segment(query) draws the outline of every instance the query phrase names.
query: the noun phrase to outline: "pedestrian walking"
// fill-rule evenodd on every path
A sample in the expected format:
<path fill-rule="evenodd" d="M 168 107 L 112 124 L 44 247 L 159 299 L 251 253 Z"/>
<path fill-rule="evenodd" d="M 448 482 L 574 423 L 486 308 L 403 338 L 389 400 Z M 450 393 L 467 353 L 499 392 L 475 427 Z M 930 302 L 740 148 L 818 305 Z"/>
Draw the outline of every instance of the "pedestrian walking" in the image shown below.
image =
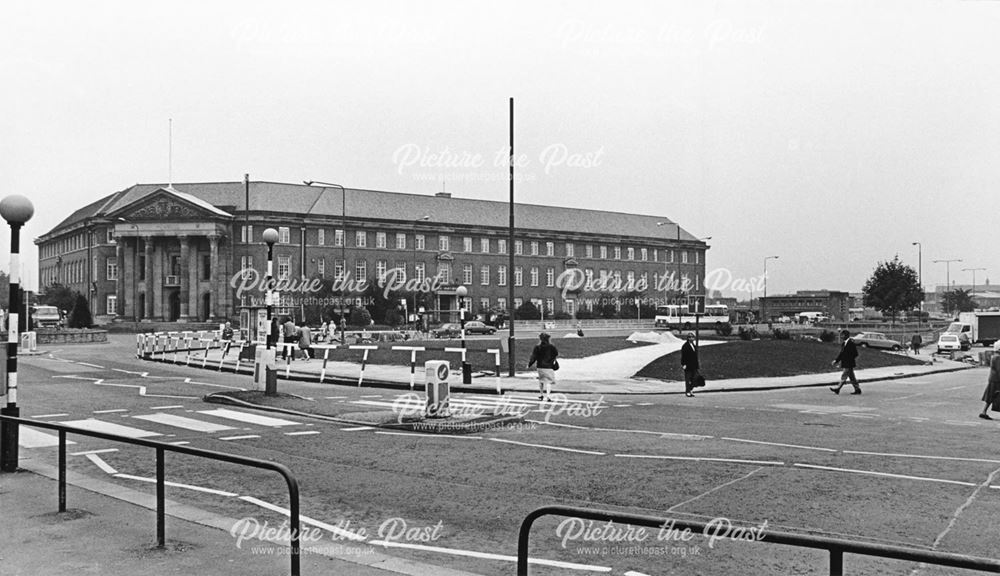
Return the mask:
<path fill-rule="evenodd" d="M 305 362 L 311 359 L 311 350 L 312 336 L 310 328 L 307 326 L 302 326 L 299 331 L 298 347 L 302 350 Z"/>
<path fill-rule="evenodd" d="M 862 392 L 855 374 L 856 360 L 858 353 L 856 345 L 850 337 L 850 332 L 846 329 L 841 331 L 842 346 L 839 354 L 833 362 L 833 366 L 839 364 L 843 370 L 840 380 L 839 386 L 830 388 L 830 390 L 839 395 L 841 389 L 849 379 L 854 389 L 851 394 L 855 395 L 863 393 Z"/>
<path fill-rule="evenodd" d="M 322 342 L 327 341 L 328 331 L 328 323 L 324 320 L 321 325 L 319 329 L 317 337 L 317 341 Z"/>
<path fill-rule="evenodd" d="M 297 340 L 297 330 L 296 326 L 290 317 L 286 317 L 285 321 L 282 325 L 283 342 L 286 346 L 282 346 L 282 360 L 286 359 L 290 348 L 292 348 L 286 344 L 294 344 Z M 293 360 L 294 358 L 294 348 L 293 351 Z"/>
<path fill-rule="evenodd" d="M 993 420 L 988 414 L 988 410 L 998 401 L 997 395 L 1000 391 L 1000 342 L 996 342 L 993 347 L 993 354 L 991 360 L 987 386 L 983 394 L 982 399 L 985 404 L 982 411 L 979 415 L 980 419 Z"/>
<path fill-rule="evenodd" d="M 555 384 L 555 372 L 559 367 L 557 358 L 558 354 L 557 348 L 550 343 L 550 335 L 544 332 L 539 334 L 540 342 L 533 349 L 528 365 L 529 369 L 537 363 L 537 367 L 540 394 L 539 399 L 543 401 L 548 400 L 551 392 L 551 386 Z"/>
<path fill-rule="evenodd" d="M 692 333 L 687 333 L 686 341 L 681 348 L 681 366 L 684 372 L 685 384 L 685 395 L 688 397 L 694 397 L 693 390 L 696 376 L 699 374 L 700 365 L 697 346 L 695 342 L 695 335 Z"/>
<path fill-rule="evenodd" d="M 226 322 L 221 333 L 221 338 L 223 349 L 222 354 L 222 358 L 225 358 L 228 353 L 230 349 L 234 333 L 230 322 Z"/>
<path fill-rule="evenodd" d="M 911 347 L 915 355 L 920 355 L 920 350 L 922 346 L 922 336 L 917 332 L 911 339 Z"/>

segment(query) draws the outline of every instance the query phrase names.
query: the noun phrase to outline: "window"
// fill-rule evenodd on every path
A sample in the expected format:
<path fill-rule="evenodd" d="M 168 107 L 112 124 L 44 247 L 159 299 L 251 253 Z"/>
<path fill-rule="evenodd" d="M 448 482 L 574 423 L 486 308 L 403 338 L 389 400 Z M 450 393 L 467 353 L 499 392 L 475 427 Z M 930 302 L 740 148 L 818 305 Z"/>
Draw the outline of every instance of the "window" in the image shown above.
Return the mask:
<path fill-rule="evenodd" d="M 407 266 L 406 262 L 402 261 L 396 261 L 395 264 L 394 269 L 398 271 L 397 280 L 405 280 L 407 276 Z"/>
<path fill-rule="evenodd" d="M 108 258 L 106 262 L 106 279 L 110 281 L 118 279 L 118 269 L 117 260 L 114 258 Z"/>
<path fill-rule="evenodd" d="M 415 250 L 425 250 L 425 236 L 421 234 L 415 235 Z"/>
<path fill-rule="evenodd" d="M 317 262 L 317 270 L 320 277 L 325 277 L 325 258 L 319 258 Z"/>
<path fill-rule="evenodd" d="M 482 311 L 488 311 L 490 308 L 490 303 L 489 298 L 480 298 L 479 305 L 479 309 Z"/>
<path fill-rule="evenodd" d="M 593 258 L 593 253 L 594 253 L 592 245 L 587 245 L 585 248 L 585 252 L 586 258 Z"/>
<path fill-rule="evenodd" d="M 396 248 L 401 250 L 406 249 L 406 237 L 405 233 L 396 233 Z"/>
<path fill-rule="evenodd" d="M 107 231 L 106 243 L 115 243 L 116 241 L 114 231 L 114 227 L 108 227 L 106 233 Z"/>
<path fill-rule="evenodd" d="M 336 279 L 342 279 L 345 274 L 345 269 L 346 265 L 345 260 L 341 259 L 335 259 L 335 269 L 334 274 Z"/>
<path fill-rule="evenodd" d="M 202 254 L 201 259 L 201 280 L 208 281 L 212 280 L 211 254 Z"/>
<path fill-rule="evenodd" d="M 506 310 L 507 308 L 507 301 L 505 297 L 501 297 L 497 298 L 497 308 L 502 310 Z"/>
<path fill-rule="evenodd" d="M 325 229 L 321 228 L 320 227 L 317 231 L 317 242 L 320 246 L 325 244 Z"/>
<path fill-rule="evenodd" d="M 554 311 L 554 299 L 548 297 L 545 301 L 545 306 L 546 312 L 551 315 Z"/>
<path fill-rule="evenodd" d="M 286 244 L 290 243 L 290 227 L 279 227 L 278 232 L 279 230 L 279 243 Z"/>
<path fill-rule="evenodd" d="M 530 286 L 538 286 L 539 276 L 539 271 L 538 267 L 530 267 Z"/>
<path fill-rule="evenodd" d="M 358 230 L 360 231 L 356 231 L 356 247 L 361 248 L 365 248 L 367 245 L 367 232 Z"/>
<path fill-rule="evenodd" d="M 291 257 L 287 255 L 280 255 L 277 259 L 278 263 L 277 272 L 277 278 L 282 279 L 286 279 L 289 277 L 291 269 Z"/>
<path fill-rule="evenodd" d="M 473 264 L 467 264 L 463 266 L 463 283 L 470 286 L 473 282 Z"/>
<path fill-rule="evenodd" d="M 377 280 L 385 277 L 387 270 L 387 260 L 376 260 L 376 270 L 375 272 Z"/>
<path fill-rule="evenodd" d="M 552 242 L 546 242 L 546 256 L 550 256 L 548 257 L 554 256 L 554 243 Z"/>
<path fill-rule="evenodd" d="M 515 310 L 519 309 L 523 304 L 523 299 L 519 297 L 515 297 L 517 298 L 514 298 L 514 306 Z"/>
<path fill-rule="evenodd" d="M 643 261 L 648 261 L 648 249 L 646 248 L 641 248 L 640 251 L 640 260 Z"/>
<path fill-rule="evenodd" d="M 367 260 L 356 260 L 355 271 L 355 275 L 356 279 L 363 279 L 367 278 Z"/>
<path fill-rule="evenodd" d="M 539 243 L 536 241 L 532 241 L 530 244 L 530 255 L 535 256 L 539 255 Z"/>
<path fill-rule="evenodd" d="M 592 268 L 588 268 L 585 270 L 585 274 L 586 284 L 588 284 L 589 285 L 593 283 L 594 271 Z"/>
<path fill-rule="evenodd" d="M 688 250 L 687 252 L 686 250 L 681 252 L 682 265 L 683 264 L 687 264 L 688 262 Z"/>
<path fill-rule="evenodd" d="M 481 238 L 480 243 L 480 253 L 489 253 L 490 249 L 490 242 L 488 238 Z"/>
<path fill-rule="evenodd" d="M 696 251 L 695 252 L 695 264 L 700 264 L 700 252 Z"/>
<path fill-rule="evenodd" d="M 607 247 L 605 246 L 600 246 L 599 258 L 602 259 L 607 259 Z"/>
<path fill-rule="evenodd" d="M 564 312 L 574 317 L 576 313 L 576 301 L 572 299 L 568 299 L 563 301 L 563 308 Z"/>
<path fill-rule="evenodd" d="M 567 243 L 565 247 L 566 251 L 566 257 L 570 258 L 575 256 L 574 255 L 575 250 L 574 248 L 574 244 L 570 243 Z"/>
<path fill-rule="evenodd" d="M 654 248 L 653 251 L 653 261 L 655 262 L 659 262 L 659 250 Z"/>
<path fill-rule="evenodd" d="M 501 264 L 498 268 L 497 274 L 498 286 L 507 286 L 507 267 Z"/>
<path fill-rule="evenodd" d="M 628 247 L 627 249 L 626 256 L 627 260 L 632 261 L 635 259 L 635 252 L 633 247 Z"/>
<path fill-rule="evenodd" d="M 621 260 L 621 247 L 619 246 L 615 246 L 614 249 L 614 259 L 617 260 Z"/>
<path fill-rule="evenodd" d="M 250 275 L 250 271 L 253 267 L 253 260 L 252 256 L 241 256 L 241 261 L 242 279 L 249 279 Z M 144 271 L 145 267 L 144 262 L 140 269 Z M 142 256 L 142 260 L 146 259 Z"/>
<path fill-rule="evenodd" d="M 376 232 L 376 248 L 383 249 L 387 247 L 387 240 L 385 232 Z"/>
<path fill-rule="evenodd" d="M 439 251 L 450 251 L 449 245 L 450 247 L 449 237 L 444 235 L 439 236 Z"/>
<path fill-rule="evenodd" d="M 117 315 L 117 295 L 107 295 L 106 302 L 106 313 L 109 315 Z"/>
<path fill-rule="evenodd" d="M 253 241 L 253 225 L 245 225 L 241 227 L 241 241 L 244 243 L 248 243 Z"/>
<path fill-rule="evenodd" d="M 417 262 L 415 265 L 415 279 L 421 282 L 425 279 L 426 275 L 426 266 L 424 262 Z"/>
<path fill-rule="evenodd" d="M 635 279 L 635 275 L 634 271 L 628 271 L 626 276 L 626 280 L 628 285 L 634 285 Z"/>
<path fill-rule="evenodd" d="M 546 287 L 553 287 L 555 284 L 555 269 L 552 267 L 548 267 L 546 270 Z"/>
<path fill-rule="evenodd" d="M 675 261 L 675 253 L 673 249 L 672 248 L 669 252 L 669 262 L 672 263 Z"/>
<path fill-rule="evenodd" d="M 514 254 L 517 255 L 522 255 L 523 253 L 523 242 L 519 240 L 515 240 L 514 243 Z"/>
<path fill-rule="evenodd" d="M 473 239 L 470 237 L 463 237 L 463 252 L 473 252 Z"/>
<path fill-rule="evenodd" d="M 507 239 L 497 239 L 497 252 L 500 254 L 507 254 Z"/>
<path fill-rule="evenodd" d="M 334 244 L 336 247 L 340 247 L 344 246 L 344 239 L 345 235 L 344 230 L 340 229 L 335 230 L 335 235 Z"/>
<path fill-rule="evenodd" d="M 490 281 L 490 267 L 487 265 L 481 267 L 480 276 L 480 283 L 484 286 L 488 286 Z"/>
<path fill-rule="evenodd" d="M 442 283 L 447 284 L 451 282 L 451 262 L 439 262 L 437 270 L 437 278 L 439 278 Z"/>
<path fill-rule="evenodd" d="M 522 286 L 523 282 L 523 268 L 519 266 L 514 268 L 514 286 Z"/>

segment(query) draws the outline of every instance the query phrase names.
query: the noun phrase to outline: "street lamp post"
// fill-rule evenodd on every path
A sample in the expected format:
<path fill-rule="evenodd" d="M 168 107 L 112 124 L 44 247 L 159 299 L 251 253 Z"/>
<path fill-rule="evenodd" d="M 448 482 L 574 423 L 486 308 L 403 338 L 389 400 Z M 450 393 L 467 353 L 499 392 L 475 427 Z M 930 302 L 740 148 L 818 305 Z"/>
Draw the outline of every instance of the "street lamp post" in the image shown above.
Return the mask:
<path fill-rule="evenodd" d="M 921 294 L 920 307 L 920 314 L 918 317 L 918 330 L 922 321 L 922 317 L 924 305 L 924 297 L 925 295 L 922 283 L 922 246 L 921 242 L 913 242 L 912 245 L 918 246 L 918 282 Z"/>
<path fill-rule="evenodd" d="M 973 303 L 973 311 L 975 311 L 975 303 L 976 279 L 975 275 L 976 271 L 985 271 L 986 268 L 979 267 L 981 268 L 967 268 L 962 271 L 971 271 L 973 280 L 972 285 L 971 299 Z"/>
<path fill-rule="evenodd" d="M 268 357 L 264 362 L 265 378 L 265 395 L 272 396 L 277 395 L 276 384 L 276 372 L 273 377 L 268 366 L 273 365 L 273 361 L 266 362 L 273 359 L 269 357 L 274 353 L 272 349 L 276 343 L 275 340 L 277 336 L 272 329 L 272 320 L 274 299 L 273 260 L 273 246 L 279 239 L 279 233 L 273 228 L 268 228 L 263 233 L 263 239 L 267 245 L 267 273 L 265 281 L 265 298 L 267 329 L 266 350 Z"/>
<path fill-rule="evenodd" d="M 946 296 L 951 286 L 950 283 L 950 263 L 955 262 L 962 262 L 962 259 L 941 259 L 937 260 L 933 260 L 934 263 L 946 263 L 946 288 L 944 294 Z M 946 311 L 950 314 L 951 310 L 950 309 Z"/>
<path fill-rule="evenodd" d="M 459 299 L 459 311 L 460 321 L 462 356 L 462 372 L 463 384 L 468 385 L 472 383 L 471 378 L 471 366 L 466 359 L 466 334 L 465 330 L 466 318 L 466 297 L 469 291 L 463 284 L 456 289 L 456 295 Z"/>
<path fill-rule="evenodd" d="M 417 276 L 416 272 L 417 268 L 417 240 L 416 227 L 414 227 L 413 250 L 413 258 L 414 278 L 418 277 Z M 416 322 L 420 319 L 416 312 L 417 310 L 417 290 L 415 289 L 413 293 L 413 311 L 416 319 L 414 322 L 414 328 L 416 328 Z M 414 224 L 430 220 L 430 215 L 425 215 L 420 218 L 414 220 Z"/>
<path fill-rule="evenodd" d="M 346 323 L 344 318 L 345 310 L 344 285 L 347 274 L 346 249 L 346 190 L 342 185 L 319 181 L 303 181 L 308 186 L 318 185 L 324 187 L 331 187 L 340 189 L 342 197 L 342 206 L 341 225 L 342 231 L 341 254 L 341 260 L 343 263 L 343 276 L 341 280 L 341 320 L 340 324 L 341 336 L 341 345 L 346 343 L 345 337 Z"/>
<path fill-rule="evenodd" d="M 8 223 L 11 229 L 11 241 L 7 355 L 7 405 L 0 409 L 0 413 L 6 416 L 19 417 L 19 411 L 17 404 L 17 348 L 19 341 L 20 277 L 19 238 L 20 228 L 33 216 L 34 210 L 32 203 L 26 197 L 19 195 L 10 195 L 0 201 L 0 214 Z M 17 471 L 19 430 L 17 423 L 4 422 L 0 423 L 0 472 L 13 472 Z"/>
<path fill-rule="evenodd" d="M 763 277 L 764 281 L 763 290 L 763 296 L 761 302 L 761 321 L 767 322 L 766 312 L 765 305 L 766 307 L 767 287 L 767 261 L 770 259 L 778 259 L 780 256 L 769 256 L 764 258 L 764 270 Z"/>
<path fill-rule="evenodd" d="M 679 224 L 664 221 L 655 223 L 657 226 L 672 225 L 674 226 L 676 234 L 676 241 L 679 243 L 681 239 L 680 234 L 681 230 Z M 677 287 L 678 292 L 680 292 L 680 286 L 679 282 L 680 272 L 680 258 L 675 259 L 676 269 L 676 276 L 671 283 Z M 666 274 L 667 266 L 666 257 L 664 264 L 665 276 Z M 673 254 L 673 249 L 671 249 L 671 253 Z"/>

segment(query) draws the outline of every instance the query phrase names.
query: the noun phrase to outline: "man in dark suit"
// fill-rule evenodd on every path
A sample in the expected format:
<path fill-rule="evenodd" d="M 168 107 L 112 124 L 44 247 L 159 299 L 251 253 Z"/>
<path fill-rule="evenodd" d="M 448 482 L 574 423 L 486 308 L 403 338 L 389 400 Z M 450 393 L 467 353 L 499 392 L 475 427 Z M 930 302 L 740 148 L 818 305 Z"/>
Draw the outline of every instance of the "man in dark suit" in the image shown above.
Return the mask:
<path fill-rule="evenodd" d="M 856 359 L 858 355 L 857 347 L 850 338 L 850 332 L 847 330 L 841 330 L 842 345 L 841 350 L 837 357 L 833 362 L 833 366 L 839 363 L 843 371 L 840 380 L 839 386 L 830 388 L 835 394 L 839 394 L 841 389 L 849 379 L 854 389 L 853 394 L 860 394 L 862 393 L 857 379 L 854 372 L 856 365 Z"/>
<path fill-rule="evenodd" d="M 695 344 L 695 338 L 693 333 L 688 333 L 686 340 L 681 349 L 681 366 L 684 371 L 685 381 L 685 395 L 688 397 L 694 397 L 693 390 L 695 377 L 698 373 L 700 367 L 699 363 L 697 346 Z"/>

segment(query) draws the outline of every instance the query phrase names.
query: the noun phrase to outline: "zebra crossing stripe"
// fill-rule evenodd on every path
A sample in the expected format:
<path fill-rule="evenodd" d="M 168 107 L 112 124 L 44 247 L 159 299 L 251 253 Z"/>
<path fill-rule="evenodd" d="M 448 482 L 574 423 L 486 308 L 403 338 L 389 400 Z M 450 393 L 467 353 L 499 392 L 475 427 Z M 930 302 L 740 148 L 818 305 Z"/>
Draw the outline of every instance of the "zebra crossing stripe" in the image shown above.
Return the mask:
<path fill-rule="evenodd" d="M 28 426 L 20 426 L 18 442 L 19 446 L 26 448 L 39 448 L 59 445 L 59 440 L 57 435 L 45 433 Z M 70 440 L 66 440 L 67 445 L 76 443 Z"/>
<path fill-rule="evenodd" d="M 218 409 L 206 411 L 197 411 L 201 414 L 212 416 L 269 427 L 278 427 L 285 426 L 298 425 L 301 423 L 293 421 L 276 418 L 226 409 Z"/>
<path fill-rule="evenodd" d="M 233 427 L 199 420 L 167 413 L 157 413 L 153 414 L 135 416 L 132 418 L 143 420 L 194 431 L 211 433 L 224 430 L 230 430 L 234 429 Z"/>
<path fill-rule="evenodd" d="M 87 419 L 83 420 L 59 422 L 62 424 L 79 428 L 90 431 L 100 432 L 135 438 L 161 436 L 161 434 L 149 431 L 94 419 Z"/>

